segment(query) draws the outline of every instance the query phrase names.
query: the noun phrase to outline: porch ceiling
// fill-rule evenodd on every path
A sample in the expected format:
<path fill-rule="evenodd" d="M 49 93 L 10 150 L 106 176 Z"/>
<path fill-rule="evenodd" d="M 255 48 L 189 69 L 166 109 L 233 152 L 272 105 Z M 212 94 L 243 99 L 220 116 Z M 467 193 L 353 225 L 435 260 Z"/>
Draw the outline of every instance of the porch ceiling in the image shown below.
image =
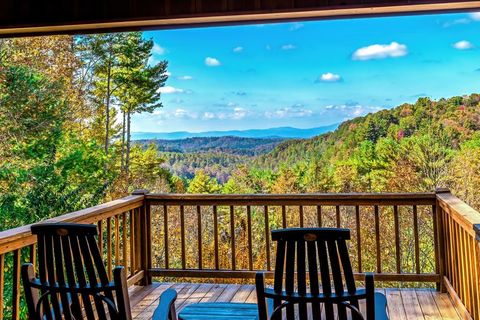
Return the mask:
<path fill-rule="evenodd" d="M 419 1 L 414 0 L 284 0 L 90 0 L 2 0 L 0 4 L 0 37 L 39 34 L 96 32 L 101 31 L 154 29 L 236 24 L 259 22 L 292 21 L 310 19 L 330 19 L 335 18 L 411 14 L 439 12 L 473 11 L 480 10 L 480 1 L 436 0 Z"/>

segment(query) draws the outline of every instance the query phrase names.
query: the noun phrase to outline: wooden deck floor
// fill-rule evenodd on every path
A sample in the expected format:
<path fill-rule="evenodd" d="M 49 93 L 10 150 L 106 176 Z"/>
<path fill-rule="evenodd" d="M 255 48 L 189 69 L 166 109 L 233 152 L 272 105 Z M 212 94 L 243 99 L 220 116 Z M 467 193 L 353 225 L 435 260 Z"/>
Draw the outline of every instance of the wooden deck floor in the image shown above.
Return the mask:
<path fill-rule="evenodd" d="M 130 289 L 132 312 L 134 319 L 150 319 L 154 311 L 158 304 L 158 299 L 161 293 L 168 288 L 174 288 L 178 293 L 178 297 L 176 303 L 177 311 L 192 303 L 205 302 L 245 302 L 256 303 L 256 294 L 253 285 L 218 284 L 166 283 L 155 283 L 146 287 L 134 287 Z M 448 295 L 437 292 L 433 290 L 423 289 L 380 289 L 380 291 L 387 295 L 389 316 L 393 320 L 402 320 L 423 319 L 427 320 L 436 319 L 460 319 Z"/>

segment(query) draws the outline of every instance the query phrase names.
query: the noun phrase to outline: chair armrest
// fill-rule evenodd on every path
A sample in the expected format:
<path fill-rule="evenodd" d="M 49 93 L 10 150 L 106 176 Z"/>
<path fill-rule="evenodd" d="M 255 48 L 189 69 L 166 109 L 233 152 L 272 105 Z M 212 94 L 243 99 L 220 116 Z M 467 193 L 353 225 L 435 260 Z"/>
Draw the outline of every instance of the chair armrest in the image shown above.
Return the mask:
<path fill-rule="evenodd" d="M 153 315 L 152 320 L 177 320 L 177 317 L 175 307 L 175 301 L 177 297 L 177 292 L 172 289 L 168 289 L 160 295 L 159 304 L 155 311 Z"/>
<path fill-rule="evenodd" d="M 367 320 L 374 320 L 375 318 L 375 295 L 374 278 L 374 274 L 372 273 L 366 273 L 365 276 L 365 284 L 366 298 L 366 302 Z"/>

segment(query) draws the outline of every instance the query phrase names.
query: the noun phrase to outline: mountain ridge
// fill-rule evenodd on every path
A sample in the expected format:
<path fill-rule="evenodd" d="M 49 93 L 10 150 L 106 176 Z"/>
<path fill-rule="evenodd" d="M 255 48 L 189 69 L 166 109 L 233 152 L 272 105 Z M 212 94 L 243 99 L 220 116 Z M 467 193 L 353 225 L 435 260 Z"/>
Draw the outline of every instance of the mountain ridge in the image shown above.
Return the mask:
<path fill-rule="evenodd" d="M 132 132 L 132 140 L 152 140 L 156 139 L 169 140 L 174 140 L 201 137 L 218 137 L 231 136 L 245 138 L 286 138 L 290 139 L 299 138 L 309 138 L 328 132 L 335 130 L 339 125 L 339 123 L 329 125 L 305 129 L 292 127 L 278 127 L 263 129 L 232 130 L 220 131 L 191 132 L 187 131 L 165 132 Z"/>

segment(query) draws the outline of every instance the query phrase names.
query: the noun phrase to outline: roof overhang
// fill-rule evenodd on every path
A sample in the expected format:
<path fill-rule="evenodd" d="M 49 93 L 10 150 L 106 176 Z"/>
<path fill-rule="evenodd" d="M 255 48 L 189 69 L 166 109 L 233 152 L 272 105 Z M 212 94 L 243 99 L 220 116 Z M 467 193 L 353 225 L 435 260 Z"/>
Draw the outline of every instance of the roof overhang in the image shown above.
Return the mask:
<path fill-rule="evenodd" d="M 0 37 L 48 34 L 66 34 L 111 31 L 159 29 L 255 23 L 263 23 L 285 21 L 330 19 L 377 16 L 401 15 L 471 11 L 480 11 L 480 1 L 432 1 L 358 0 L 193 0 L 70 0 L 3 0 L 0 4 Z"/>

